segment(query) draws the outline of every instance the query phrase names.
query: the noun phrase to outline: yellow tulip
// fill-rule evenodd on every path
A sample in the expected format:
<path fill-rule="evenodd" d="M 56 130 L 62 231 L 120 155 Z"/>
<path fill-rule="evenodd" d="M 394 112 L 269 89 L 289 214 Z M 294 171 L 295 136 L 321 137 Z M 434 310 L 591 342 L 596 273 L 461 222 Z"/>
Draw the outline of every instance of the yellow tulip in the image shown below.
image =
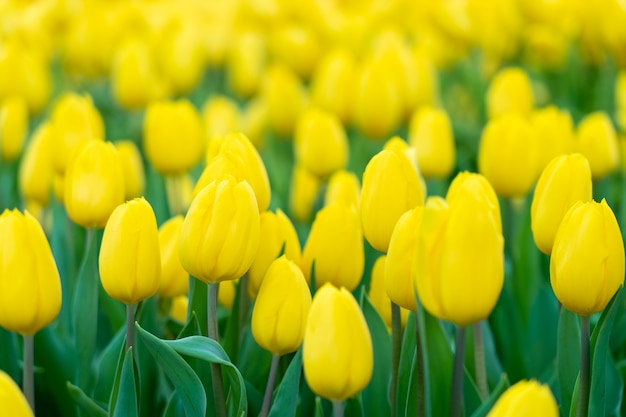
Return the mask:
<path fill-rule="evenodd" d="M 342 286 L 351 291 L 355 289 L 361 280 L 364 268 L 364 255 L 363 238 L 358 213 L 355 208 L 351 208 L 341 204 L 337 203 L 325 207 L 317 213 L 304 248 L 302 256 L 302 268 L 308 282 L 314 273 L 317 288 L 321 287 L 324 283 L 329 282 L 336 286 Z M 315 271 L 311 271 L 314 265 Z"/>
<path fill-rule="evenodd" d="M 509 113 L 514 113 L 524 117 L 529 115 L 534 107 L 534 97 L 531 82 L 527 74 L 523 69 L 515 67 L 510 67 L 502 70 L 496 74 L 492 80 L 488 90 L 486 98 L 487 111 L 490 121 Z"/>
<path fill-rule="evenodd" d="M 357 209 L 360 207 L 360 199 L 361 189 L 359 181 L 357 177 L 354 173 L 344 170 L 338 170 L 330 176 L 327 184 L 324 202 L 325 206 L 335 203 L 340 203 L 349 207 L 353 207 Z"/>
<path fill-rule="evenodd" d="M 117 150 L 122 168 L 124 177 L 125 189 L 125 199 L 129 200 L 143 195 L 145 187 L 145 176 L 143 163 L 141 155 L 137 147 L 134 142 L 127 140 L 124 140 L 114 143 Z"/>
<path fill-rule="evenodd" d="M 603 310 L 624 281 L 625 263 L 624 247 L 619 226 L 612 210 L 604 199 L 600 202 L 577 202 L 566 213 L 557 231 L 550 261 L 550 278 L 553 291 L 561 303 L 569 310 L 583 316 L 587 316 Z"/>
<path fill-rule="evenodd" d="M 163 41 L 157 49 L 160 67 L 162 73 L 168 80 L 173 88 L 174 92 L 181 94 L 186 94 L 199 84 L 205 68 L 205 62 L 206 58 L 199 28 L 190 22 L 186 22 L 186 24 L 180 24 L 174 29 L 169 30 L 163 37 Z"/>
<path fill-rule="evenodd" d="M 210 148 L 211 141 L 215 138 L 223 137 L 229 134 L 237 132 L 241 129 L 242 124 L 239 109 L 235 101 L 225 96 L 213 96 L 204 103 L 202 110 L 202 117 L 204 126 L 205 136 Z M 207 163 L 211 160 L 207 153 Z"/>
<path fill-rule="evenodd" d="M 188 100 L 182 99 L 178 101 L 156 101 L 149 104 L 145 115 L 143 129 L 143 144 L 146 157 L 159 173 L 166 175 L 180 174 L 189 170 L 197 164 L 201 159 L 204 147 L 202 132 L 202 123 L 199 113 Z"/>
<path fill-rule="evenodd" d="M 35 417 L 21 390 L 8 374 L 1 370 L 0 371 L 0 414 L 13 417 Z"/>
<path fill-rule="evenodd" d="M 271 53 L 274 58 L 290 67 L 301 77 L 308 78 L 317 64 L 323 48 L 314 31 L 301 22 L 288 22 L 288 23 L 277 25 L 271 34 L 269 44 Z"/>
<path fill-rule="evenodd" d="M 24 98 L 20 96 L 12 96 L 0 101 L 0 156 L 3 161 L 15 161 L 20 155 L 28 130 L 28 106 Z"/>
<path fill-rule="evenodd" d="M 61 284 L 58 270 L 49 245 L 40 223 L 27 211 L 23 214 L 15 209 L 4 211 L 0 216 L 0 326 L 12 331 L 32 335 L 55 320 L 61 308 Z"/>
<path fill-rule="evenodd" d="M 328 282 L 318 290 L 313 299 L 307 320 L 303 345 L 303 367 L 306 380 L 314 393 L 330 400 L 339 401 L 352 397 L 365 388 L 370 381 L 373 369 L 373 353 L 371 337 L 367 324 L 357 302 L 349 291 L 344 288 L 338 289 Z"/>
<path fill-rule="evenodd" d="M 616 132 L 610 119 L 605 112 L 596 112 L 588 115 L 578 124 L 576 147 L 577 151 L 588 159 L 593 179 L 598 180 L 615 171 L 619 165 L 619 146 Z"/>
<path fill-rule="evenodd" d="M 318 64 L 311 81 L 311 100 L 317 106 L 333 113 L 345 124 L 350 118 L 350 113 L 353 97 L 353 88 L 355 73 L 355 61 L 353 56 L 347 51 L 342 49 L 338 49 L 330 52 L 323 57 Z"/>
<path fill-rule="evenodd" d="M 223 281 L 219 283 L 218 299 L 218 303 L 223 306 L 230 309 L 233 305 L 236 293 L 235 284 L 239 281 L 235 280 L 226 280 L 228 281 Z"/>
<path fill-rule="evenodd" d="M 248 101 L 243 111 L 241 123 L 241 130 L 251 141 L 257 149 L 261 149 L 264 143 L 264 133 L 268 122 L 267 107 L 265 102 L 261 96 Z"/>
<path fill-rule="evenodd" d="M 161 270 L 161 277 L 158 291 L 158 295 L 162 297 L 174 297 L 187 294 L 189 281 L 189 275 L 181 264 L 178 251 L 181 228 L 184 220 L 183 215 L 178 215 L 163 223 L 159 229 L 158 236 L 160 250 Z"/>
<path fill-rule="evenodd" d="M 531 115 L 531 124 L 535 133 L 540 151 L 538 154 L 538 164 L 537 168 L 540 173 L 555 157 L 571 153 L 574 148 L 574 130 L 572 118 L 567 111 L 561 110 L 551 105 L 544 108 L 533 111 Z"/>
<path fill-rule="evenodd" d="M 390 330 L 392 326 L 391 307 L 391 301 L 385 288 L 385 275 L 387 255 L 381 255 L 375 261 L 371 271 L 370 288 L 368 295 L 371 303 L 381 317 L 388 329 Z M 401 307 L 401 325 L 404 327 L 408 318 L 409 310 Z M 411 293 L 413 293 L 413 287 L 411 287 Z"/>
<path fill-rule="evenodd" d="M 89 141 L 74 153 L 68 165 L 67 173 L 64 180 L 64 202 L 69 217 L 76 223 L 84 227 L 103 227 L 111 214 L 116 207 L 124 202 L 125 189 L 123 172 L 117 151 L 111 142 Z"/>
<path fill-rule="evenodd" d="M 498 198 L 495 191 L 492 186 L 486 178 L 480 174 L 463 171 L 458 174 L 450 184 L 446 196 L 446 200 L 449 204 L 453 204 L 458 197 L 464 193 L 469 193 L 482 200 L 490 212 L 499 234 L 502 233 L 502 225 L 500 209 Z"/>
<path fill-rule="evenodd" d="M 256 296 L 269 266 L 283 251 L 284 255 L 290 260 L 299 263 L 301 256 L 301 249 L 297 234 L 293 225 L 288 217 L 279 209 L 274 213 L 268 210 L 260 214 L 260 243 L 258 251 L 248 272 L 248 290 L 252 298 Z"/>
<path fill-rule="evenodd" d="M 321 178 L 325 178 L 337 170 L 345 168 L 348 162 L 349 144 L 345 130 L 339 119 L 332 114 L 322 110 L 311 108 L 301 114 L 296 125 L 295 136 L 295 158 L 312 173 Z"/>
<path fill-rule="evenodd" d="M 368 163 L 363 176 L 361 200 L 361 218 L 365 237 L 374 248 L 382 252 L 387 252 L 391 235 L 397 221 L 403 213 L 419 205 L 423 205 L 426 191 L 420 181 L 418 173 L 408 158 L 402 153 L 392 149 L 384 149 L 372 158 Z"/>
<path fill-rule="evenodd" d="M 483 131 L 480 142 L 478 153 L 478 170 L 493 186 L 498 195 L 507 198 L 513 198 L 522 197 L 529 192 L 538 175 L 537 170 L 538 153 L 537 144 L 531 125 L 519 115 L 514 113 L 509 113 L 497 119 L 488 122 Z"/>
<path fill-rule="evenodd" d="M 486 417 L 530 417 L 534 416 L 559 417 L 559 412 L 558 407 L 552 393 L 547 385 L 543 385 L 534 380 L 522 380 L 510 387 L 502 394 L 489 413 Z"/>
<path fill-rule="evenodd" d="M 152 207 L 142 196 L 120 205 L 114 210 L 104 230 L 99 256 L 99 270 L 102 284 L 106 292 L 113 298 L 127 304 L 135 304 L 148 298 L 155 294 L 159 288 L 161 275 L 161 263 L 158 230 L 155 216 Z"/>
<path fill-rule="evenodd" d="M 267 105 L 269 126 L 281 137 L 286 139 L 290 138 L 293 134 L 296 122 L 300 114 L 305 108 L 307 100 L 304 87 L 296 74 L 289 68 L 283 65 L 275 64 L 266 70 L 263 80 L 262 92 Z"/>
<path fill-rule="evenodd" d="M 293 170 L 290 189 L 289 202 L 290 213 L 296 221 L 305 222 L 311 218 L 313 210 L 313 205 L 318 195 L 321 185 L 320 179 L 308 171 L 304 166 L 296 163 Z"/>
<path fill-rule="evenodd" d="M 277 355 L 282 355 L 297 350 L 302 342 L 307 318 L 311 304 L 311 296 L 309 288 L 302 272 L 296 264 L 283 255 L 271 263 L 263 279 L 253 310 L 251 324 L 252 333 L 255 340 L 261 347 Z"/>
<path fill-rule="evenodd" d="M 181 323 L 186 323 L 187 319 L 188 301 L 188 297 L 185 295 L 180 295 L 173 298 L 170 311 L 170 317 L 177 321 Z"/>
<path fill-rule="evenodd" d="M 259 211 L 253 190 L 247 182 L 238 182 L 230 175 L 221 180 L 217 180 L 202 189 L 193 200 L 182 225 L 179 244 L 179 255 L 182 266 L 193 276 L 207 283 L 216 283 L 221 281 L 238 279 L 249 269 L 258 250 L 260 229 Z"/>
<path fill-rule="evenodd" d="M 261 33 L 251 30 L 244 30 L 237 35 L 234 40 L 228 56 L 227 65 L 228 83 L 233 92 L 239 96 L 246 98 L 252 95 L 259 89 L 260 83 L 263 78 L 263 73 L 266 63 L 266 48 L 265 41 Z"/>
<path fill-rule="evenodd" d="M 437 70 L 432 60 L 421 46 L 416 45 L 413 49 L 413 55 L 415 71 L 414 77 L 417 82 L 415 102 L 414 108 L 416 109 L 422 106 L 434 106 L 438 104 L 439 100 L 439 86 Z"/>
<path fill-rule="evenodd" d="M 554 158 L 546 167 L 542 173 L 535 189 L 531 207 L 531 226 L 535 242 L 540 250 L 547 255 L 551 253 L 558 228 L 566 212 L 578 201 L 587 202 L 592 199 L 592 183 L 590 167 L 586 158 L 580 154 L 570 154 Z"/>
<path fill-rule="evenodd" d="M 39 127 L 34 134 L 27 146 L 18 171 L 18 178 L 19 190 L 26 199 L 35 201 L 44 206 L 48 205 L 50 196 L 54 172 L 52 160 L 53 142 L 53 129 L 49 122 L 44 122 Z"/>
<path fill-rule="evenodd" d="M 409 142 L 416 150 L 420 172 L 427 178 L 444 178 L 450 175 L 454 169 L 456 156 L 454 139 L 450 120 L 445 111 L 429 107 L 424 107 L 414 112 L 410 122 L 409 131 Z"/>

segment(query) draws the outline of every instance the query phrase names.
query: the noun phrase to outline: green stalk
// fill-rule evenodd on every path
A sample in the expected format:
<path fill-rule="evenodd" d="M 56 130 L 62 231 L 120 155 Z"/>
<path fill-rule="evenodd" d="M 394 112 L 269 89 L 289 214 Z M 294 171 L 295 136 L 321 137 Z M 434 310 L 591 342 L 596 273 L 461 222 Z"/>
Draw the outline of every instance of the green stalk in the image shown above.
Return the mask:
<path fill-rule="evenodd" d="M 127 334 L 126 339 L 126 351 L 132 347 L 134 351 L 135 337 L 135 324 L 134 326 L 135 319 L 135 315 L 137 308 L 137 304 L 127 304 L 126 307 L 126 330 Z"/>
<path fill-rule="evenodd" d="M 333 416 L 336 417 L 343 417 L 344 415 L 344 406 L 343 401 L 332 401 L 333 409 Z"/>
<path fill-rule="evenodd" d="M 401 316 L 400 307 L 391 301 L 392 325 L 392 361 L 390 394 L 391 402 L 391 416 L 394 417 L 397 415 L 397 390 L 398 372 L 401 350 L 402 337 Z"/>
<path fill-rule="evenodd" d="M 576 416 L 579 417 L 587 417 L 588 415 L 590 380 L 590 322 L 589 317 L 581 316 L 581 357 L 578 400 Z"/>
<path fill-rule="evenodd" d="M 479 392 L 482 401 L 486 400 L 489 394 L 486 373 L 485 358 L 481 322 L 473 324 L 474 354 L 475 373 Z"/>
<path fill-rule="evenodd" d="M 34 380 L 34 336 L 31 334 L 25 334 L 23 337 L 23 391 L 34 415 L 35 411 L 35 403 Z"/>
<path fill-rule="evenodd" d="M 416 402 L 417 400 L 416 413 L 417 417 L 426 417 L 426 391 L 425 364 L 423 353 L 422 340 L 422 336 L 420 330 L 419 320 L 417 316 L 419 313 L 419 307 L 415 313 L 415 317 L 416 323 L 415 327 L 416 333 L 416 363 L 417 383 L 417 387 Z"/>
<path fill-rule="evenodd" d="M 261 411 L 258 417 L 265 417 L 269 414 L 272 398 L 272 396 L 276 379 L 280 356 L 276 354 L 273 354 L 272 357 L 270 372 L 267 383 L 263 402 Z"/>
<path fill-rule="evenodd" d="M 217 283 L 209 283 L 207 292 L 208 298 L 208 309 L 207 313 L 208 331 L 208 337 L 213 339 L 219 343 L 217 319 L 217 299 L 219 284 Z M 226 407 L 224 390 L 222 377 L 222 373 L 220 365 L 216 363 L 211 363 L 213 392 L 216 410 L 216 417 L 226 417 Z"/>
<path fill-rule="evenodd" d="M 457 327 L 455 345 L 455 350 L 453 374 L 452 389 L 450 400 L 450 417 L 460 417 L 462 413 L 463 391 L 463 368 L 465 349 L 465 327 Z"/>

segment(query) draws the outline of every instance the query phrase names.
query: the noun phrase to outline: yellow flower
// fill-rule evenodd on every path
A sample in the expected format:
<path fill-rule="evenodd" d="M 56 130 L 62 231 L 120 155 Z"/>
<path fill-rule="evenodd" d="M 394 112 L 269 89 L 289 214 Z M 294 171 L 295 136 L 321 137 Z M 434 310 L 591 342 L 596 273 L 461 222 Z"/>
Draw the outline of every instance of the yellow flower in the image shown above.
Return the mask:
<path fill-rule="evenodd" d="M 523 116 L 529 116 L 534 107 L 534 97 L 531 82 L 527 74 L 523 69 L 515 67 L 510 67 L 502 70 L 496 74 L 492 80 L 488 90 L 486 98 L 487 112 L 490 120 L 492 120 L 509 113 L 514 113 Z"/>
<path fill-rule="evenodd" d="M 306 381 L 314 393 L 330 400 L 339 401 L 352 397 L 367 386 L 371 378 L 373 367 L 373 352 L 370 332 L 358 304 L 350 292 L 344 288 L 338 289 L 328 282 L 316 292 L 312 302 L 307 321 L 303 345 L 303 365 Z"/>
<path fill-rule="evenodd" d="M 40 223 L 27 211 L 23 214 L 15 209 L 4 211 L 0 216 L 0 325 L 8 330 L 25 334 L 33 334 L 50 324 L 57 316 L 61 307 L 61 284 L 58 270 L 49 245 Z"/>
<path fill-rule="evenodd" d="M 619 148 L 617 135 L 610 119 L 606 113 L 599 111 L 588 115 L 578 124 L 576 147 L 577 151 L 588 159 L 593 179 L 598 180 L 615 171 L 619 165 Z"/>
<path fill-rule="evenodd" d="M 13 417 L 35 417 L 21 390 L 8 374 L 1 370 L 0 371 L 0 414 Z"/>
<path fill-rule="evenodd" d="M 260 214 L 260 242 L 259 249 L 248 272 L 248 290 L 252 298 L 256 296 L 269 266 L 283 251 L 284 255 L 290 260 L 299 263 L 301 256 L 301 249 L 297 234 L 293 225 L 288 217 L 279 209 L 274 213 L 268 210 Z"/>
<path fill-rule="evenodd" d="M 114 210 L 104 230 L 99 256 L 99 268 L 102 285 L 107 293 L 113 298 L 127 304 L 135 304 L 148 298 L 155 294 L 159 288 L 161 273 L 161 265 L 158 230 L 155 216 L 152 207 L 142 196 L 120 205 Z"/>
<path fill-rule="evenodd" d="M 311 218 L 313 210 L 313 205 L 318 195 L 321 185 L 320 179 L 308 171 L 304 166 L 296 163 L 292 175 L 289 200 L 290 213 L 296 221 L 305 222 Z"/>
<path fill-rule="evenodd" d="M 555 157 L 571 153 L 574 147 L 574 128 L 572 119 L 569 113 L 552 105 L 532 111 L 530 122 L 535 133 L 540 151 L 538 154 L 538 172 L 541 172 Z"/>
<path fill-rule="evenodd" d="M 111 142 L 90 141 L 75 151 L 68 165 L 67 173 L 64 180 L 64 202 L 69 217 L 76 223 L 86 228 L 95 227 L 100 228 L 104 226 L 114 209 L 124 202 L 124 193 L 125 193 L 123 172 L 117 151 Z"/>
<path fill-rule="evenodd" d="M 149 104 L 145 115 L 143 129 L 143 144 L 146 157 L 159 173 L 166 175 L 180 174 L 189 170 L 197 164 L 201 159 L 204 147 L 202 132 L 202 122 L 199 113 L 188 100 L 182 99 L 178 101 L 156 101 Z"/>
<path fill-rule="evenodd" d="M 262 97 L 258 97 L 248 101 L 243 111 L 241 123 L 241 130 L 251 141 L 257 149 L 261 149 L 264 143 L 264 133 L 268 122 L 267 109 L 266 103 Z"/>
<path fill-rule="evenodd" d="M 178 215 L 163 223 L 159 229 L 158 236 L 160 250 L 161 270 L 161 277 L 158 291 L 158 295 L 162 297 L 174 297 L 187 294 L 189 281 L 189 275 L 181 264 L 178 251 L 181 228 L 184 220 L 183 215 Z"/>
<path fill-rule="evenodd" d="M 492 186 L 486 178 L 480 174 L 463 171 L 456 175 L 449 187 L 446 196 L 446 200 L 449 204 L 453 204 L 460 194 L 469 193 L 482 200 L 486 206 L 486 209 L 490 212 L 499 234 L 502 233 L 502 225 L 500 209 L 498 198 Z"/>
<path fill-rule="evenodd" d="M 364 270 L 364 255 L 363 238 L 358 213 L 355 208 L 351 208 L 339 203 L 335 203 L 320 210 L 317 214 L 311 228 L 302 256 L 302 269 L 309 282 L 314 272 L 316 287 L 320 288 L 324 283 L 329 282 L 336 286 L 342 286 L 351 291 L 356 288 L 360 281 Z M 314 264 L 315 271 L 311 272 Z"/>
<path fill-rule="evenodd" d="M 226 280 L 234 280 L 240 278 L 249 268 L 258 250 L 260 230 L 259 213 L 253 190 L 246 181 L 238 182 L 230 175 L 221 180 L 217 180 L 202 189 L 193 200 L 183 223 L 180 236 L 179 253 L 181 264 L 192 276 L 208 283 L 214 283 Z"/>
<path fill-rule="evenodd" d="M 348 121 L 350 117 L 350 113 L 353 97 L 352 93 L 355 74 L 355 61 L 352 55 L 346 50 L 341 49 L 337 49 L 330 52 L 323 57 L 318 64 L 311 81 L 311 99 L 314 104 L 322 108 L 335 114 L 343 123 Z"/>
<path fill-rule="evenodd" d="M 289 22 L 277 25 L 275 29 L 272 31 L 269 44 L 272 55 L 275 59 L 287 65 L 291 68 L 301 77 L 308 78 L 317 64 L 323 48 L 314 31 L 302 22 Z"/>
<path fill-rule="evenodd" d="M 416 109 L 422 106 L 435 106 L 439 101 L 439 85 L 437 72 L 432 60 L 427 54 L 422 47 L 417 44 L 413 49 L 413 55 L 415 70 L 414 77 L 417 82 L 415 102 L 414 108 Z"/>
<path fill-rule="evenodd" d="M 123 140 L 115 143 L 115 146 L 117 150 L 122 168 L 124 177 L 125 189 L 125 199 L 129 200 L 143 195 L 145 187 L 145 176 L 143 163 L 140 152 L 134 142 L 127 140 Z"/>
<path fill-rule="evenodd" d="M 265 41 L 261 33 L 251 30 L 243 30 L 234 39 L 228 56 L 227 65 L 228 83 L 233 92 L 239 96 L 246 98 L 252 95 L 258 90 L 260 82 L 263 78 L 263 73 L 266 63 L 266 48 Z"/>
<path fill-rule="evenodd" d="M 302 272 L 296 264 L 283 255 L 271 263 L 263 280 L 253 310 L 251 324 L 252 333 L 255 340 L 261 347 L 276 355 L 280 355 L 297 350 L 303 339 L 307 317 L 311 304 L 311 296 L 309 288 Z"/>
<path fill-rule="evenodd" d="M 28 130 L 28 106 L 24 98 L 20 96 L 12 96 L 0 101 L 0 156 L 3 161 L 15 161 L 20 155 Z"/>
<path fill-rule="evenodd" d="M 187 319 L 188 301 L 188 297 L 185 295 L 180 295 L 173 298 L 170 311 L 170 317 L 177 321 L 181 323 L 186 323 Z"/>
<path fill-rule="evenodd" d="M 360 207 L 360 201 L 361 187 L 358 179 L 354 173 L 344 170 L 338 170 L 330 176 L 327 184 L 324 203 L 325 206 L 335 203 L 340 203 L 349 207 L 353 207 L 357 209 Z"/>
<path fill-rule="evenodd" d="M 589 316 L 604 309 L 612 297 L 624 281 L 625 263 L 624 247 L 619 226 L 612 210 L 604 199 L 600 202 L 577 202 L 566 213 L 557 231 L 550 261 L 550 280 L 555 295 L 567 309 L 583 316 Z"/>
<path fill-rule="evenodd" d="M 206 59 L 200 31 L 196 24 L 189 22 L 185 22 L 185 24 L 179 24 L 163 34 L 161 44 L 155 49 L 158 54 L 159 62 L 161 71 L 171 84 L 175 93 L 185 94 L 191 91 L 200 82 L 205 66 Z"/>
<path fill-rule="evenodd" d="M 349 145 L 345 130 L 339 119 L 331 113 L 314 108 L 310 109 L 302 113 L 297 122 L 295 133 L 295 158 L 312 173 L 321 178 L 325 178 L 337 170 L 345 168 L 348 162 Z"/>
<path fill-rule="evenodd" d="M 370 288 L 368 296 L 373 306 L 381 317 L 389 330 L 392 326 L 391 307 L 391 301 L 385 288 L 385 276 L 387 255 L 381 255 L 376 260 L 372 268 L 370 283 Z M 407 319 L 408 318 L 409 310 L 401 307 L 401 323 L 404 328 Z M 413 287 L 411 282 L 411 294 L 413 294 Z"/>
<path fill-rule="evenodd" d="M 570 154 L 554 158 L 546 167 L 542 173 L 535 189 L 531 207 L 531 226 L 535 242 L 540 250 L 547 255 L 551 253 L 558 228 L 566 212 L 578 201 L 587 202 L 592 199 L 592 182 L 589 164 L 586 158 L 580 154 Z"/>
<path fill-rule="evenodd" d="M 54 172 L 52 161 L 53 141 L 53 130 L 49 122 L 43 122 L 35 132 L 27 146 L 19 168 L 18 181 L 20 191 L 27 200 L 32 200 L 37 202 L 43 206 L 47 206 L 49 202 Z"/>
<path fill-rule="evenodd" d="M 420 172 L 427 178 L 444 178 L 450 175 L 454 169 L 456 156 L 454 139 L 450 120 L 446 112 L 440 109 L 436 109 L 431 107 L 424 107 L 415 111 L 411 119 L 409 129 L 409 142 L 416 150 Z"/>
<path fill-rule="evenodd" d="M 500 397 L 487 416 L 490 417 L 529 417 L 534 416 L 559 417 L 559 411 L 555 400 L 549 387 L 541 384 L 534 380 L 522 380 L 507 389 Z"/>
<path fill-rule="evenodd" d="M 209 149 L 211 141 L 215 138 L 220 138 L 232 133 L 238 132 L 241 128 L 241 118 L 238 106 L 235 101 L 225 96 L 211 96 L 204 104 L 202 110 L 202 118 L 204 126 L 205 137 L 209 144 Z M 211 160 L 207 153 L 207 162 Z"/>
<path fill-rule="evenodd" d="M 293 135 L 296 122 L 300 114 L 304 110 L 307 100 L 304 88 L 298 76 L 289 68 L 280 64 L 275 64 L 266 70 L 263 78 L 264 82 L 262 92 L 267 105 L 269 126 L 281 137 L 288 139 Z"/>
<path fill-rule="evenodd" d="M 236 290 L 235 285 L 239 280 L 226 280 L 228 281 L 223 281 L 219 283 L 218 299 L 218 303 L 227 308 L 232 308 L 236 294 Z"/>

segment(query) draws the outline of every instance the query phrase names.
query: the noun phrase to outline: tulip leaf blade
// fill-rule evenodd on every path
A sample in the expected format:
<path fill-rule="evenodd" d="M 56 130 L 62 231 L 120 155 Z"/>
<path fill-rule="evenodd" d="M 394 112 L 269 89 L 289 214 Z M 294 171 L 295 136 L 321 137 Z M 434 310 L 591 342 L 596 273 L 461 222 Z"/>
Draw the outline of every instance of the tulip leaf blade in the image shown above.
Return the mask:
<path fill-rule="evenodd" d="M 138 414 L 138 405 L 135 381 L 135 377 L 133 353 L 133 350 L 131 346 L 126 352 L 120 376 L 119 390 L 117 396 L 115 408 L 112 415 L 114 417 L 136 417 Z"/>
<path fill-rule="evenodd" d="M 557 336 L 557 353 L 556 357 L 558 382 L 560 398 L 560 406 L 563 411 L 564 415 L 568 415 L 580 367 L 580 329 L 578 316 L 562 307 L 559 316 Z"/>
<path fill-rule="evenodd" d="M 174 390 L 168 401 L 164 412 L 163 417 L 177 417 L 185 415 L 185 410 L 182 402 L 177 390 Z"/>
<path fill-rule="evenodd" d="M 86 395 L 82 389 L 68 381 L 67 380 L 66 384 L 69 395 L 86 415 L 92 417 L 107 417 L 108 413 L 99 405 L 92 399 Z"/>
<path fill-rule="evenodd" d="M 427 388 L 430 388 L 430 401 L 431 411 L 433 416 L 443 416 L 449 414 L 449 406 L 452 381 L 453 361 L 453 354 L 450 347 L 450 343 L 444 332 L 438 320 L 422 309 L 420 309 L 423 319 L 424 338 L 426 342 L 424 359 L 427 365 L 425 368 Z"/>
<path fill-rule="evenodd" d="M 136 325 L 138 333 L 148 350 L 174 385 L 180 396 L 187 417 L 204 417 L 205 415 L 207 406 L 206 393 L 202 384 L 198 376 L 179 354 L 166 342 L 158 338 L 142 328 L 137 322 Z"/>
<path fill-rule="evenodd" d="M 415 312 L 410 312 L 405 325 L 402 343 L 398 375 L 398 383 L 397 387 L 399 406 L 396 411 L 398 417 L 405 417 L 406 413 L 405 405 L 411 392 L 409 389 L 413 370 L 415 366 L 416 353 L 415 349 L 416 337 L 416 333 Z"/>
<path fill-rule="evenodd" d="M 179 333 L 176 338 L 181 339 L 190 336 L 202 335 L 196 312 L 192 311 L 189 319 L 183 327 Z"/>
<path fill-rule="evenodd" d="M 272 406 L 268 417 L 286 417 L 295 416 L 297 409 L 298 398 L 302 369 L 302 347 L 300 347 L 289 365 L 272 403 Z"/>
<path fill-rule="evenodd" d="M 506 390 L 510 386 L 507 376 L 503 373 L 501 376 L 500 380 L 496 386 L 491 392 L 486 400 L 482 404 L 482 405 L 471 414 L 471 417 L 486 417 L 489 412 L 495 404 L 499 398 Z"/>
<path fill-rule="evenodd" d="M 124 328 L 120 330 L 121 337 L 120 344 L 117 348 L 117 352 L 110 352 L 114 349 L 112 345 L 106 348 L 106 355 L 114 355 L 117 359 L 116 365 L 110 369 L 114 369 L 112 382 L 110 386 L 109 405 L 109 410 L 111 414 L 113 413 L 117 402 L 117 400 L 121 378 L 122 370 L 125 358 L 125 340 L 126 332 Z M 112 343 L 116 340 L 114 339 Z"/>

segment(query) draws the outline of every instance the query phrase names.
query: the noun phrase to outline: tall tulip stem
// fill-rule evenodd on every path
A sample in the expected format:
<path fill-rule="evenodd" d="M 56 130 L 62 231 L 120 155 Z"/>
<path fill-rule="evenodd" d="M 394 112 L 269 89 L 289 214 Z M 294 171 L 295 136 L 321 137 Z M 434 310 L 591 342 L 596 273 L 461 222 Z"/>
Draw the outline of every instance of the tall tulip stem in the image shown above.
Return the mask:
<path fill-rule="evenodd" d="M 481 322 L 473 324 L 474 355 L 475 372 L 479 393 L 482 401 L 486 400 L 489 393 L 488 388 L 486 373 L 484 345 L 482 331 Z"/>
<path fill-rule="evenodd" d="M 590 382 L 590 324 L 589 317 L 581 316 L 581 361 L 580 368 L 579 389 L 577 409 L 576 413 L 577 417 L 587 417 L 588 415 L 589 394 Z"/>
<path fill-rule="evenodd" d="M 217 300 L 219 285 L 218 283 L 209 283 L 207 292 L 208 300 L 208 310 L 207 314 L 208 328 L 208 337 L 213 339 L 219 343 L 217 319 Z M 216 417 L 227 417 L 224 391 L 221 368 L 219 364 L 215 363 L 211 363 L 213 392 L 216 410 Z"/>
<path fill-rule="evenodd" d="M 463 391 L 463 367 L 465 352 L 465 337 L 466 327 L 457 327 L 456 331 L 455 350 L 452 385 L 452 389 L 450 401 L 450 417 L 460 417 L 462 413 Z"/>
<path fill-rule="evenodd" d="M 397 390 L 398 372 L 401 350 L 402 336 L 401 315 L 400 306 L 392 302 L 391 302 L 392 328 L 392 370 L 390 391 L 391 407 L 391 416 L 394 417 L 397 415 Z"/>
<path fill-rule="evenodd" d="M 261 411 L 258 417 L 265 417 L 269 414 L 272 398 L 275 383 L 280 359 L 280 355 L 274 354 L 273 353 L 270 371 L 266 388 L 263 402 Z"/>
<path fill-rule="evenodd" d="M 417 417 L 426 417 L 426 391 L 425 364 L 422 343 L 422 334 L 420 330 L 419 320 L 417 316 L 420 312 L 417 308 L 415 317 L 416 321 L 416 368 L 417 378 L 416 413 Z"/>
<path fill-rule="evenodd" d="M 34 336 L 31 334 L 25 334 L 23 337 L 23 391 L 34 415 L 35 409 L 34 375 Z"/>
<path fill-rule="evenodd" d="M 126 340 L 126 351 L 133 346 L 134 349 L 135 339 L 135 326 L 134 324 L 135 320 L 135 316 L 137 309 L 137 304 L 127 304 L 126 307 L 126 333 L 127 331 Z"/>
<path fill-rule="evenodd" d="M 332 401 L 333 409 L 333 417 L 343 417 L 344 415 L 344 406 L 343 401 Z"/>

